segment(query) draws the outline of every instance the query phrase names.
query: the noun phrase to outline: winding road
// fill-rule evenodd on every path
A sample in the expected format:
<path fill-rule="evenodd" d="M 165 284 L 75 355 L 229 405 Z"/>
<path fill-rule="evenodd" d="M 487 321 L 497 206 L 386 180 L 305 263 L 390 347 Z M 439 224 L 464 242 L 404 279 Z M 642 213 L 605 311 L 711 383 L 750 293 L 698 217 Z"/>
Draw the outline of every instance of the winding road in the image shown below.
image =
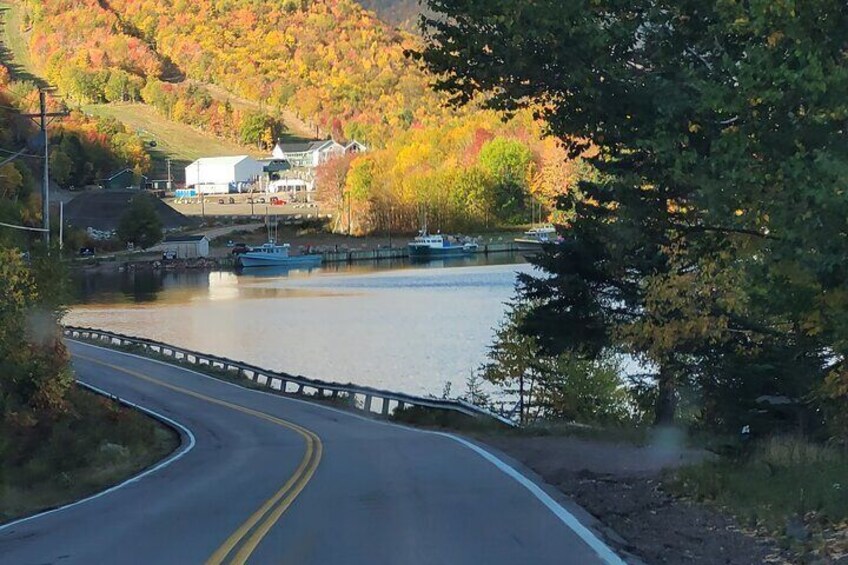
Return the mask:
<path fill-rule="evenodd" d="M 600 539 L 580 511 L 539 485 L 505 458 L 458 437 L 380 422 L 326 407 L 239 387 L 172 365 L 86 344 L 69 342 L 79 380 L 155 412 L 182 427 L 182 448 L 159 466 L 132 481 L 80 503 L 0 527 L 0 564 L 150 563 L 421 564 L 571 564 L 622 563 Z"/>

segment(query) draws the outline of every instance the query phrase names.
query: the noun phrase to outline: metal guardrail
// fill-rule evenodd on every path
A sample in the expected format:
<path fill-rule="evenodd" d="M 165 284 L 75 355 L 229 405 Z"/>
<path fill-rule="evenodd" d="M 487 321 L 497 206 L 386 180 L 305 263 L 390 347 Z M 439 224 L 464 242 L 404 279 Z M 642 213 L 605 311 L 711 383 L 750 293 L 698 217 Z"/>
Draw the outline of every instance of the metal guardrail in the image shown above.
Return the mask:
<path fill-rule="evenodd" d="M 347 394 L 353 400 L 352 406 L 367 413 L 378 413 L 388 417 L 396 410 L 408 407 L 420 407 L 457 412 L 475 418 L 490 418 L 510 427 L 517 426 L 515 422 L 489 410 L 464 401 L 421 397 L 352 384 L 329 382 L 267 370 L 247 363 L 226 358 L 197 352 L 157 341 L 89 328 L 65 326 L 63 332 L 66 337 L 99 342 L 122 346 L 133 346 L 197 366 L 203 365 L 229 372 L 280 393 L 295 395 L 313 394 L 320 398 L 330 399 L 337 398 L 340 393 Z M 379 410 L 375 410 L 374 399 L 380 402 Z"/>

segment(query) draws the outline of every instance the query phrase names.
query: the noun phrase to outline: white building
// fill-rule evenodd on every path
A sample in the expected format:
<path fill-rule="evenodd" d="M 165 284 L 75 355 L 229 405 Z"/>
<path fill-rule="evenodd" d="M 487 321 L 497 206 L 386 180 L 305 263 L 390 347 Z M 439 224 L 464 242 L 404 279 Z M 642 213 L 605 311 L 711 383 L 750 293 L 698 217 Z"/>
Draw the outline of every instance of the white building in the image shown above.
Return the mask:
<path fill-rule="evenodd" d="M 331 139 L 330 140 L 296 143 L 278 143 L 275 147 L 272 154 L 273 158 L 288 161 L 293 167 L 314 168 L 336 156 L 340 156 L 346 154 L 363 152 L 367 150 L 365 146 L 357 141 L 352 141 L 346 145 L 341 144 Z"/>
<path fill-rule="evenodd" d="M 198 194 L 223 194 L 240 191 L 243 185 L 256 182 L 263 173 L 263 164 L 248 155 L 205 158 L 199 159 L 186 167 L 186 187 L 195 189 Z"/>
<path fill-rule="evenodd" d="M 210 244 L 210 240 L 203 235 L 167 236 L 160 247 L 167 253 L 174 253 L 175 257 L 179 259 L 189 259 L 205 257 L 209 256 Z"/>

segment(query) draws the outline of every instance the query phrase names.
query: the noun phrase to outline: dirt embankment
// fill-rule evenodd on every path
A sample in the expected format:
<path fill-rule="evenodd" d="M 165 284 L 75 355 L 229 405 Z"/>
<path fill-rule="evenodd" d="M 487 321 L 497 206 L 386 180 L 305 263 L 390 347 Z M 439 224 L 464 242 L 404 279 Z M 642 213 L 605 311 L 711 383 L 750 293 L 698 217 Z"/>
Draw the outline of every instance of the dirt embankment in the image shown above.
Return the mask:
<path fill-rule="evenodd" d="M 755 537 L 741 528 L 733 519 L 703 505 L 674 498 L 663 489 L 662 474 L 670 469 L 702 460 L 710 455 L 703 451 L 676 447 L 672 441 L 643 447 L 563 436 L 530 437 L 487 435 L 479 439 L 503 451 L 529 467 L 626 540 L 623 550 L 651 564 L 706 564 L 749 565 L 757 563 L 790 563 L 790 559 L 773 541 Z"/>

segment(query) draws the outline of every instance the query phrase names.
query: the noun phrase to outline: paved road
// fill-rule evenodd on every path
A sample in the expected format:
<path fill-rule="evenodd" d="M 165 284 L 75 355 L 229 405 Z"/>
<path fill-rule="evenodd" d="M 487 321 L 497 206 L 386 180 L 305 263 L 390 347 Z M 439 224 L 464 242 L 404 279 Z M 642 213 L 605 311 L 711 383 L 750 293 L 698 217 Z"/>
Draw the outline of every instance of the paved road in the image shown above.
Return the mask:
<path fill-rule="evenodd" d="M 189 430 L 196 444 L 172 463 L 128 485 L 78 505 L 0 529 L 0 564 L 142 563 L 431 564 L 587 564 L 613 562 L 617 559 L 589 530 L 565 524 L 574 517 L 543 494 L 537 496 L 499 466 L 504 463 L 453 438 L 377 422 L 318 406 L 237 387 L 175 367 L 87 345 L 70 343 L 79 379 L 176 420 Z"/>

